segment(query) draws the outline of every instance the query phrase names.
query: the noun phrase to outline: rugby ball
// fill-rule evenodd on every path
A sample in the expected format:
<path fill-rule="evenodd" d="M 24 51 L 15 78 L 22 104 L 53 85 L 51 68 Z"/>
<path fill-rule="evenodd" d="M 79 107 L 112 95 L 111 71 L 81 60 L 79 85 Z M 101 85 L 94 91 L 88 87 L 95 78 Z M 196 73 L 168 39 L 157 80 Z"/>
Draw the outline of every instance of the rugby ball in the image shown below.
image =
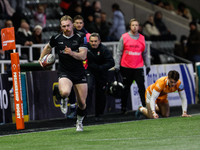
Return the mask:
<path fill-rule="evenodd" d="M 48 54 L 44 56 L 41 61 L 44 68 L 48 68 L 52 66 L 55 62 L 55 58 L 54 55 L 50 54 Z"/>

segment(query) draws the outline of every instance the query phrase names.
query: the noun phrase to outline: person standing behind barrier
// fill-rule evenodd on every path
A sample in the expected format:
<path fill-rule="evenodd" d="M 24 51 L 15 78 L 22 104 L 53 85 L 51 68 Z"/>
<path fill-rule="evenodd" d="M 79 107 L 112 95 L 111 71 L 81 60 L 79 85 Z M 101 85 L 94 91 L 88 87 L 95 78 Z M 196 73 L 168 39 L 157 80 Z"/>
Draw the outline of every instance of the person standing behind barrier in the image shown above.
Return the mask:
<path fill-rule="evenodd" d="M 127 114 L 127 104 L 128 98 L 130 91 L 130 87 L 133 82 L 133 80 L 135 80 L 137 84 L 139 89 L 139 93 L 141 100 L 143 106 L 145 106 L 145 99 L 144 95 L 145 91 L 144 80 L 144 72 L 143 67 L 145 62 L 146 70 L 146 74 L 148 74 L 150 70 L 150 59 L 148 58 L 147 51 L 145 44 L 145 40 L 144 36 L 138 33 L 139 27 L 139 22 L 135 19 L 131 19 L 130 22 L 130 31 L 122 35 L 119 41 L 116 58 L 115 61 L 115 68 L 117 72 L 120 68 L 121 75 L 123 76 L 123 82 L 124 86 L 125 86 L 123 95 L 121 101 L 122 105 L 121 110 L 123 114 Z"/>
<path fill-rule="evenodd" d="M 145 96 L 147 108 L 140 106 L 139 107 L 135 114 L 136 118 L 139 119 L 142 113 L 149 118 L 154 119 L 159 118 L 159 115 L 156 113 L 160 113 L 163 117 L 169 117 L 170 110 L 169 105 L 168 99 L 167 98 L 167 94 L 170 93 L 174 92 L 178 90 L 179 95 L 182 101 L 182 117 L 191 117 L 191 115 L 188 115 L 187 112 L 187 100 L 184 88 L 184 86 L 179 79 L 179 74 L 177 71 L 173 70 L 171 70 L 170 72 L 169 70 L 168 76 L 163 77 L 159 78 L 156 82 L 151 85 L 146 89 Z"/>
<path fill-rule="evenodd" d="M 36 25 L 33 30 L 32 33 L 32 38 L 33 44 L 42 44 L 43 43 L 42 40 L 42 31 L 43 29 L 41 25 Z M 33 60 L 37 60 L 40 55 L 40 48 L 33 48 Z"/>
<path fill-rule="evenodd" d="M 124 15 L 120 9 L 120 6 L 116 3 L 115 2 L 112 6 L 113 15 L 112 26 L 110 27 L 109 36 L 110 40 L 117 41 L 120 39 L 121 35 L 125 33 L 126 31 L 125 22 Z"/>
<path fill-rule="evenodd" d="M 17 33 L 19 36 L 27 41 L 25 45 L 27 46 L 31 46 L 33 45 L 32 32 L 30 31 L 30 27 L 28 23 L 24 21 L 22 21 L 21 24 L 20 28 L 18 28 Z M 22 48 L 22 51 L 21 49 L 22 54 L 21 58 L 24 59 L 29 59 L 29 49 L 27 48 Z"/>
<path fill-rule="evenodd" d="M 187 40 L 187 52 L 186 54 L 188 55 L 186 55 L 188 59 L 192 61 L 194 66 L 195 66 L 196 61 L 197 62 L 200 62 L 200 33 L 197 28 L 197 25 L 195 21 L 193 21 L 189 23 L 190 31 L 190 33 Z"/>
<path fill-rule="evenodd" d="M 92 33 L 90 36 L 89 41 L 87 58 L 88 58 L 87 78 L 88 84 L 88 90 L 87 103 L 88 105 L 92 103 L 92 100 L 94 88 L 96 93 L 95 96 L 95 121 L 99 121 L 101 120 L 101 116 L 103 115 L 106 104 L 106 101 L 105 88 L 108 81 L 108 70 L 113 67 L 114 67 L 114 60 L 110 52 L 106 46 L 101 43 L 100 35 L 97 33 Z"/>
<path fill-rule="evenodd" d="M 110 28 L 110 26 L 109 26 L 107 21 L 107 17 L 106 13 L 102 11 L 101 14 L 101 27 L 102 31 L 101 36 L 101 41 L 103 42 L 107 42 L 108 40 L 108 36 Z"/>
<path fill-rule="evenodd" d="M 35 25 L 41 25 L 43 28 L 46 27 L 46 18 L 45 7 L 43 5 L 39 5 L 37 6 L 37 10 L 34 14 L 34 17 Z"/>
<path fill-rule="evenodd" d="M 50 53 L 51 49 L 55 46 L 58 50 L 59 61 L 58 72 L 58 86 L 60 93 L 61 97 L 61 106 L 64 111 L 67 107 L 67 103 L 66 100 L 70 93 L 73 85 L 74 91 L 75 91 L 78 104 L 77 113 L 76 131 L 83 131 L 83 126 L 82 122 L 84 118 L 86 115 L 86 100 L 88 88 L 87 84 L 86 73 L 82 61 L 86 59 L 87 53 L 87 42 L 85 36 L 81 35 L 81 33 L 74 33 L 73 28 L 73 21 L 71 17 L 66 15 L 62 17 L 61 17 L 60 21 L 61 27 L 62 32 L 52 36 L 49 43 L 45 46 L 40 56 L 39 61 L 41 66 L 43 66 L 41 62 L 41 60 L 46 54 Z"/>
<path fill-rule="evenodd" d="M 157 11 L 154 16 L 154 19 L 155 25 L 159 31 L 161 36 L 162 36 L 162 40 L 175 41 L 177 39 L 176 35 L 172 34 L 171 33 L 171 32 L 167 27 L 163 21 L 163 15 L 161 11 Z"/>
<path fill-rule="evenodd" d="M 78 16 L 75 16 L 73 20 L 74 22 L 74 31 L 77 32 L 81 32 L 85 34 L 87 41 L 88 43 L 89 41 L 90 32 L 89 34 L 88 32 L 84 27 L 84 18 L 80 15 L 76 15 Z"/>

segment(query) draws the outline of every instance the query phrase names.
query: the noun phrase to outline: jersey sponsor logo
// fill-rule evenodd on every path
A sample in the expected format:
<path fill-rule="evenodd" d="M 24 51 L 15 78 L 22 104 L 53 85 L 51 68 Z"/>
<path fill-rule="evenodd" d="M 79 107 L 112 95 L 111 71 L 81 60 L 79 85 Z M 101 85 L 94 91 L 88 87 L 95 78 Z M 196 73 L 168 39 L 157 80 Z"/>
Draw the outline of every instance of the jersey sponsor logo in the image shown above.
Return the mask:
<path fill-rule="evenodd" d="M 78 45 L 78 42 L 74 40 L 73 41 L 72 45 Z"/>
<path fill-rule="evenodd" d="M 58 44 L 63 44 L 63 42 L 58 42 Z"/>
<path fill-rule="evenodd" d="M 141 54 L 141 52 L 138 52 L 126 51 L 126 54 L 136 56 L 140 56 Z"/>
<path fill-rule="evenodd" d="M 86 81 L 86 77 L 84 77 L 83 76 L 82 81 Z"/>
<path fill-rule="evenodd" d="M 140 46 L 138 45 L 127 45 L 131 48 L 140 48 Z"/>

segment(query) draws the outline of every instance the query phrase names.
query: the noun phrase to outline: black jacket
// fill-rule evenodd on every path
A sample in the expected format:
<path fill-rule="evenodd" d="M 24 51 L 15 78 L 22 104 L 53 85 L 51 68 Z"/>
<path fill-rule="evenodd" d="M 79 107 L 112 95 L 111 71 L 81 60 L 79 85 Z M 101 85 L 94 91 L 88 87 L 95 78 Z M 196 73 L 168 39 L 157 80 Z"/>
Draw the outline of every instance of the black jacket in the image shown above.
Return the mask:
<path fill-rule="evenodd" d="M 195 55 L 200 55 L 200 33 L 197 29 L 193 31 L 190 31 L 190 32 L 187 42 L 187 48 L 188 48 L 187 52 L 187 56 L 190 57 L 194 56 Z"/>
<path fill-rule="evenodd" d="M 113 57 L 110 52 L 105 45 L 104 45 L 100 43 L 98 48 L 97 49 L 93 49 L 90 45 L 89 43 L 88 46 L 88 54 L 87 52 L 88 66 L 87 71 L 95 76 L 97 80 L 101 80 L 107 82 L 108 78 L 108 70 L 113 67 L 115 65 Z"/>

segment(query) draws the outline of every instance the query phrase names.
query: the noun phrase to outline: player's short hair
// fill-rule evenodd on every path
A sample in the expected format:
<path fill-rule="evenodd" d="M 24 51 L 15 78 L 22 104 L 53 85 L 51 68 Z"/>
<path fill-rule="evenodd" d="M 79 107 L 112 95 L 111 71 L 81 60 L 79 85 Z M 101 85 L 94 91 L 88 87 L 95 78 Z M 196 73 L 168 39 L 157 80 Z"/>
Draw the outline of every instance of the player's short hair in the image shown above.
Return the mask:
<path fill-rule="evenodd" d="M 60 23 L 63 21 L 70 20 L 73 24 L 73 21 L 71 17 L 67 15 L 66 15 L 62 17 L 61 16 Z"/>
<path fill-rule="evenodd" d="M 75 21 L 80 19 L 81 20 L 84 22 L 84 18 L 80 15 L 76 15 L 73 20 L 75 23 Z"/>
<path fill-rule="evenodd" d="M 173 80 L 178 81 L 179 77 L 179 73 L 177 71 L 173 70 L 172 70 L 168 72 L 168 78 L 171 79 L 175 79 Z"/>
<path fill-rule="evenodd" d="M 92 37 L 98 37 L 98 41 L 99 40 L 101 39 L 99 34 L 94 32 L 94 33 L 91 34 L 89 38 L 90 39 Z"/>
<path fill-rule="evenodd" d="M 133 21 L 137 21 L 139 26 L 139 21 L 136 19 L 134 18 L 130 20 L 130 26 Z"/>

